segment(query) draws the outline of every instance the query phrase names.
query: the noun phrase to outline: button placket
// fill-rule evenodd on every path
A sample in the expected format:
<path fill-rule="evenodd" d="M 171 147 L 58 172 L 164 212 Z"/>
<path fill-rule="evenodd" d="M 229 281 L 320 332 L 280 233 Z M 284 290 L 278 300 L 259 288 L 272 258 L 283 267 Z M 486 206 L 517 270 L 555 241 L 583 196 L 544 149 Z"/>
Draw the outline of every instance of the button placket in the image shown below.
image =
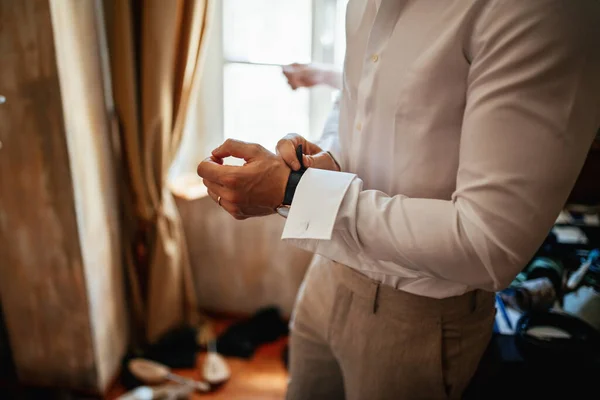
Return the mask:
<path fill-rule="evenodd" d="M 366 121 L 368 117 L 365 113 L 367 103 L 372 100 L 375 78 L 381 60 L 381 56 L 386 45 L 393 32 L 401 12 L 407 0 L 382 0 L 370 30 L 366 48 L 363 54 L 362 70 L 360 76 L 360 81 L 357 88 L 356 108 L 353 129 L 355 135 L 364 132 Z M 361 147 L 361 140 L 352 140 L 350 155 L 356 160 Z"/>

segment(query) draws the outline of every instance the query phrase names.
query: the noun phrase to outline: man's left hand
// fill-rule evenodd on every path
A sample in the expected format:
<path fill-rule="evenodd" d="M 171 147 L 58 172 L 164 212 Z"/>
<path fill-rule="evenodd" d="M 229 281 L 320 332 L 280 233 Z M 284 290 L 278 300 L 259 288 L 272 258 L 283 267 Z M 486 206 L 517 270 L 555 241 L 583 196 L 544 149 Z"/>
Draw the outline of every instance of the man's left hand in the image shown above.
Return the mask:
<path fill-rule="evenodd" d="M 290 170 L 281 157 L 270 152 L 260 145 L 248 143 L 231 139 L 229 139 L 212 152 L 212 156 L 206 159 L 198 165 L 197 173 L 202 178 L 210 196 L 215 202 L 219 202 L 220 196 L 220 205 L 235 218 L 240 220 L 255 216 L 262 216 L 275 213 L 278 206 L 282 203 Z M 231 156 L 244 159 L 246 163 L 242 166 L 223 165 L 223 159 Z"/>

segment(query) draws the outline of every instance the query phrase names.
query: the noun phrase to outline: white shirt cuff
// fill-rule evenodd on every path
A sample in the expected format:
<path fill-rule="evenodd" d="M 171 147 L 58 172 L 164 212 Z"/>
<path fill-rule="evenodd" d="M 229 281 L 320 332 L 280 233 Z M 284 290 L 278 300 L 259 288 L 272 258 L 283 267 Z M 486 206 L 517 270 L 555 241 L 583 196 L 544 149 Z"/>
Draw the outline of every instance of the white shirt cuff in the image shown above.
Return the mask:
<path fill-rule="evenodd" d="M 330 240 L 340 206 L 351 182 L 355 179 L 356 175 L 348 173 L 309 168 L 304 174 L 297 187 L 283 232 L 282 239 L 309 239 Z"/>

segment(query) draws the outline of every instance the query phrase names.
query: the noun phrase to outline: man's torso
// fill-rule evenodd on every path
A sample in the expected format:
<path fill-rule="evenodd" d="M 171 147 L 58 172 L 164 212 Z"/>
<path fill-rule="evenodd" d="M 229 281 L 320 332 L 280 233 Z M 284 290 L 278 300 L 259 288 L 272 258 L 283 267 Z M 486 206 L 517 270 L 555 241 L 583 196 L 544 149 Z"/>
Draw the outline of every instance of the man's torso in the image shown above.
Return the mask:
<path fill-rule="evenodd" d="M 471 32 L 484 6 L 485 2 L 463 1 L 350 0 L 347 13 L 347 48 L 339 132 L 345 166 L 363 179 L 366 189 L 382 190 L 390 195 L 401 194 L 409 197 L 450 199 L 456 184 L 461 126 L 465 104 L 469 66 L 468 53 L 471 41 Z"/>
<path fill-rule="evenodd" d="M 339 135 L 343 164 L 348 172 L 356 173 L 364 182 L 364 188 L 380 190 L 391 196 L 399 194 L 409 197 L 449 200 L 456 187 L 462 121 L 465 106 L 469 71 L 469 53 L 474 39 L 471 33 L 486 9 L 488 1 L 388 0 L 349 0 L 346 21 L 347 45 L 339 126 Z M 385 284 L 417 294 L 427 295 L 434 291 L 438 297 L 459 295 L 470 289 L 464 285 L 439 281 L 407 269 L 394 276 L 364 272 L 369 277 Z"/>

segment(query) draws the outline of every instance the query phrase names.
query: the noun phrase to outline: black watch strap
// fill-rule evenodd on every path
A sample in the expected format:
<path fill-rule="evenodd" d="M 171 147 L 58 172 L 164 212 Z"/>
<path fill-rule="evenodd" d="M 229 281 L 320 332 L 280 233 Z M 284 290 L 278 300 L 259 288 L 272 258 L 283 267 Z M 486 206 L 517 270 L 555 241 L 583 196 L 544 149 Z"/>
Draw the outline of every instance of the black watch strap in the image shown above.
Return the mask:
<path fill-rule="evenodd" d="M 298 171 L 291 171 L 288 180 L 286 187 L 284 196 L 283 205 L 291 205 L 297 187 L 306 169 L 303 164 L 303 158 L 302 145 L 299 145 L 296 149 L 296 155 L 301 167 Z"/>

